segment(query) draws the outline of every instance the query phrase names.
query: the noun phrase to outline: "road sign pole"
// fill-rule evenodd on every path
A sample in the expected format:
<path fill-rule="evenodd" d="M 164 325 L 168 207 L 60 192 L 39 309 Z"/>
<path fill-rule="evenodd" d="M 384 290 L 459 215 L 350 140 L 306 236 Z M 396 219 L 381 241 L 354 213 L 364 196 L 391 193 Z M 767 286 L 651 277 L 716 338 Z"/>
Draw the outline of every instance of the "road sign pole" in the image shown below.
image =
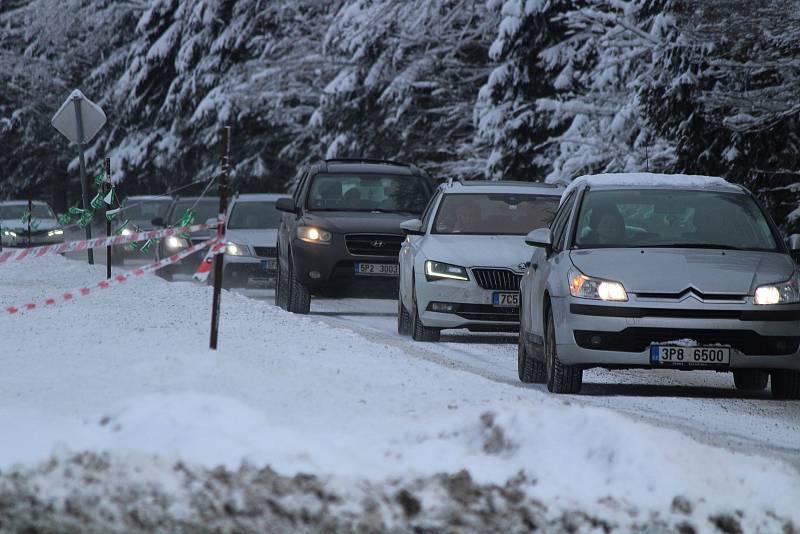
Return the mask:
<path fill-rule="evenodd" d="M 217 228 L 217 236 L 220 243 L 224 243 L 225 231 L 224 217 L 227 210 L 227 186 L 230 167 L 230 154 L 231 150 L 230 141 L 230 126 L 225 126 L 222 131 L 222 142 L 221 171 L 218 179 L 220 223 Z M 214 256 L 214 279 L 210 341 L 210 348 L 216 351 L 218 343 L 219 315 L 220 311 L 221 289 L 223 278 L 223 266 L 225 247 L 221 253 Z"/>
<path fill-rule="evenodd" d="M 80 173 L 82 196 L 82 204 L 85 212 L 89 209 L 88 195 L 87 188 L 88 188 L 86 174 L 84 152 L 84 137 L 81 110 L 81 98 L 73 98 L 73 102 L 75 110 L 75 118 L 77 127 L 77 131 L 79 156 Z M 89 221 L 85 229 L 87 241 L 92 238 L 92 230 L 91 232 L 92 221 Z M 89 265 L 94 265 L 94 260 L 93 250 L 90 247 L 87 252 Z"/>

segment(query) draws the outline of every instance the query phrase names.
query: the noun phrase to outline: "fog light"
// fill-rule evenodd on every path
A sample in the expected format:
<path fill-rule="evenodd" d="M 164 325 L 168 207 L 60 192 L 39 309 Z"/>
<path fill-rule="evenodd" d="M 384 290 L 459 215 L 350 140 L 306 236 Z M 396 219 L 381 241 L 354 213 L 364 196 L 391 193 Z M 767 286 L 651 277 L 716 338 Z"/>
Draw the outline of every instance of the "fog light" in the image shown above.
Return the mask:
<path fill-rule="evenodd" d="M 318 271 L 310 271 L 309 273 L 309 277 L 312 279 L 317 279 L 321 278 L 321 273 Z"/>
<path fill-rule="evenodd" d="M 436 312 L 447 313 L 452 313 L 455 309 L 455 305 L 451 303 L 436 302 L 432 302 L 429 306 L 430 311 Z"/>
<path fill-rule="evenodd" d="M 590 337 L 590 343 L 594 346 L 599 346 L 602 344 L 603 340 L 601 336 L 595 336 L 597 335 Z"/>

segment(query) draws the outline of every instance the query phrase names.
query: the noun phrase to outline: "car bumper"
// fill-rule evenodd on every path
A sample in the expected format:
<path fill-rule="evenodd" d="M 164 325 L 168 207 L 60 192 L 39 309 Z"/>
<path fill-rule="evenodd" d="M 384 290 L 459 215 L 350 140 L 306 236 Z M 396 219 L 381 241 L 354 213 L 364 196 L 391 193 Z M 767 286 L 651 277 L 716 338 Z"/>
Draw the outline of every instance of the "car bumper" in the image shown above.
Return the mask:
<path fill-rule="evenodd" d="M 18 247 L 41 246 L 64 243 L 64 239 L 63 235 L 50 237 L 46 235 L 36 236 L 32 236 L 30 242 L 28 241 L 27 236 L 20 235 L 14 240 L 8 240 L 7 238 L 2 241 L 3 246 Z"/>
<path fill-rule="evenodd" d="M 317 288 L 355 282 L 367 284 L 384 283 L 389 282 L 393 283 L 399 278 L 395 276 L 373 275 L 359 275 L 355 273 L 355 264 L 359 262 L 388 265 L 398 265 L 398 258 L 396 254 L 379 256 L 353 255 L 347 250 L 344 235 L 334 234 L 331 243 L 327 245 L 308 243 L 298 239 L 292 240 L 292 250 L 296 275 L 299 281 L 310 288 Z"/>
<path fill-rule="evenodd" d="M 650 360 L 650 344 L 665 344 L 682 339 L 694 340 L 701 346 L 731 346 L 730 364 L 724 367 L 708 367 L 715 369 L 733 369 L 744 368 L 800 370 L 800 306 L 790 305 L 768 309 L 749 304 L 711 304 L 695 301 L 679 303 L 649 303 L 639 302 L 606 304 L 568 297 L 551 299 L 556 327 L 556 342 L 559 358 L 566 364 L 579 364 L 587 366 L 662 368 L 662 364 L 652 364 Z M 693 370 L 701 367 L 678 367 Z"/>
<path fill-rule="evenodd" d="M 273 257 L 245 256 L 231 256 L 226 254 L 224 257 L 224 273 L 225 277 L 245 283 L 250 279 L 269 279 L 274 278 L 277 274 L 277 259 Z"/>
<path fill-rule="evenodd" d="M 446 280 L 428 281 L 424 274 L 417 273 L 415 282 L 418 309 L 422 323 L 426 326 L 437 328 L 465 328 L 492 327 L 485 330 L 517 330 L 519 323 L 519 307 L 495 306 L 493 302 L 493 295 L 497 292 L 512 293 L 516 291 L 487 290 L 481 287 L 472 279 L 468 281 Z M 452 309 L 446 312 L 433 310 L 452 305 Z"/>

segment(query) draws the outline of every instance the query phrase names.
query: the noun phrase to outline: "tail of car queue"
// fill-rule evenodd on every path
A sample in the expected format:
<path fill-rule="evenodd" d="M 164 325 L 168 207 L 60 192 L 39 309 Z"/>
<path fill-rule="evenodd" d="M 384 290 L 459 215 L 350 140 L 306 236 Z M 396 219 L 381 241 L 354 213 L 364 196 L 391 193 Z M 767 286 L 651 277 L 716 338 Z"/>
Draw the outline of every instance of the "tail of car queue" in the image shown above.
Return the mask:
<path fill-rule="evenodd" d="M 579 393 L 585 370 L 591 368 L 709 370 L 731 373 L 736 389 L 758 391 L 770 387 L 773 398 L 800 399 L 800 278 L 792 254 L 800 250 L 800 235 L 783 238 L 772 219 L 749 190 L 716 177 L 638 173 L 583 176 L 564 186 L 525 182 L 448 181 L 435 188 L 429 175 L 411 164 L 372 160 L 328 160 L 305 170 L 291 198 L 276 199 L 275 207 L 283 213 L 276 244 L 276 304 L 294 313 L 309 313 L 311 296 L 333 288 L 384 285 L 397 290 L 397 331 L 418 341 L 437 342 L 443 329 L 465 329 L 477 332 L 518 331 L 518 376 L 523 383 L 543 383 L 553 393 Z"/>

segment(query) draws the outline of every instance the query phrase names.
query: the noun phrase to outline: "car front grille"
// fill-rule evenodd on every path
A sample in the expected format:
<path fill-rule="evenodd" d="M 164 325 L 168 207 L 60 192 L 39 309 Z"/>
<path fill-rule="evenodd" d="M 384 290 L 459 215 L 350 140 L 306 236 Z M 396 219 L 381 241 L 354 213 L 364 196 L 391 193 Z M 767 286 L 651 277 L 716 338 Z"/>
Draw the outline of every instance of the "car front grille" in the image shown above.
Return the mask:
<path fill-rule="evenodd" d="M 403 235 L 385 234 L 349 234 L 345 236 L 346 247 L 351 255 L 362 256 L 398 257 L 402 244 L 405 239 Z"/>
<path fill-rule="evenodd" d="M 746 355 L 783 355 L 795 353 L 800 345 L 800 337 L 764 336 L 749 330 L 680 329 L 679 329 L 630 327 L 618 332 L 576 330 L 573 332 L 576 343 L 582 348 L 598 350 L 641 353 L 648 349 L 651 344 L 668 342 L 681 339 L 691 339 L 701 345 L 720 345 L 731 346 Z"/>
<path fill-rule="evenodd" d="M 479 286 L 485 289 L 494 290 L 498 290 L 519 291 L 521 276 L 508 269 L 473 268 L 472 271 Z"/>
<path fill-rule="evenodd" d="M 277 257 L 277 251 L 276 247 L 263 247 L 253 246 L 254 250 L 257 256 L 261 257 L 265 257 L 272 258 Z"/>

